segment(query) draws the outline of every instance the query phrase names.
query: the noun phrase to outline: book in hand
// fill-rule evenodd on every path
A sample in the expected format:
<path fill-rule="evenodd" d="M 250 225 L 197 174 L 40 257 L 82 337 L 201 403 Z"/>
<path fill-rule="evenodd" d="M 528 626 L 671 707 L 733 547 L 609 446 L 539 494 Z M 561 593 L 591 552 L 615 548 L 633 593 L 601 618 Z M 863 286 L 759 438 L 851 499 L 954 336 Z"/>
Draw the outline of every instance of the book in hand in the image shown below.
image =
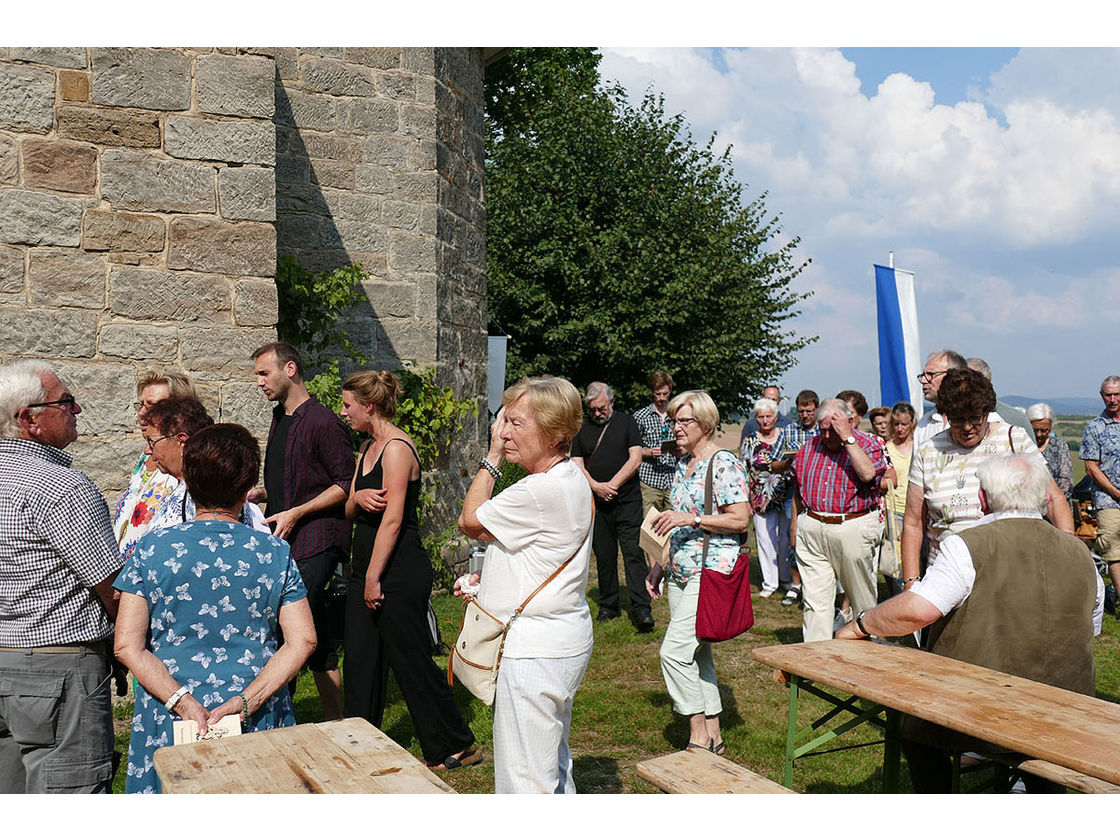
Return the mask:
<path fill-rule="evenodd" d="M 193 720 L 178 720 L 173 723 L 173 745 L 179 745 L 207 741 L 242 735 L 241 723 L 239 714 L 230 714 L 223 717 L 209 727 L 205 733 L 199 734 L 198 724 Z"/>
<path fill-rule="evenodd" d="M 669 534 L 662 536 L 653 531 L 652 522 L 661 512 L 652 505 L 648 510 L 640 528 L 639 540 L 641 549 L 651 556 L 655 562 L 660 562 L 665 544 L 669 538 Z"/>

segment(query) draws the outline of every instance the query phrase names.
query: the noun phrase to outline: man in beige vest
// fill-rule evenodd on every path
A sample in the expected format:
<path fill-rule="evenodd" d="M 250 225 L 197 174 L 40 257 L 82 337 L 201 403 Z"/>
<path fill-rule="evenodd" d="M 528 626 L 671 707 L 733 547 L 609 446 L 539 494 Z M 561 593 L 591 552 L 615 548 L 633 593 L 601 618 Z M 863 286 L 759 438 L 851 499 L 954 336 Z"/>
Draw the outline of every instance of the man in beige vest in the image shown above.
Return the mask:
<path fill-rule="evenodd" d="M 1092 636 L 1098 632 L 1104 586 L 1082 541 L 1042 520 L 1041 511 L 1046 502 L 1049 474 L 1041 460 L 1014 454 L 990 459 L 979 467 L 980 497 L 985 515 L 973 528 L 944 540 L 938 562 L 909 590 L 861 614 L 837 633 L 837 638 L 859 639 L 871 636 L 901 636 L 930 625 L 930 649 L 933 653 L 1092 696 L 1096 690 Z M 916 793 L 950 792 L 952 752 L 993 749 L 947 729 L 908 717 L 903 725 L 903 747 Z M 1024 781 L 1031 792 L 1058 792 L 1063 788 L 1025 774 Z"/>

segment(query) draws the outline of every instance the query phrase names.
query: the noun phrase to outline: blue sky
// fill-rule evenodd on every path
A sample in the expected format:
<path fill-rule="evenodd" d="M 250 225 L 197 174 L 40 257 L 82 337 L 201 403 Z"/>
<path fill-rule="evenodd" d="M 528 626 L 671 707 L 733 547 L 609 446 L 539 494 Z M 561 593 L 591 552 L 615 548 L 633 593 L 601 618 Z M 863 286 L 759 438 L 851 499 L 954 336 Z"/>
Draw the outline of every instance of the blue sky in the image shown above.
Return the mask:
<path fill-rule="evenodd" d="M 1120 260 L 1114 240 L 1120 200 L 1120 98 L 1114 82 L 1120 72 L 1120 49 L 703 48 L 603 48 L 602 76 L 622 83 L 635 99 L 650 87 L 664 93 L 667 112 L 684 112 L 698 141 L 716 133 L 718 145 L 731 144 L 733 165 L 749 199 L 765 191 L 769 210 L 782 213 L 784 234 L 801 237 L 800 254 L 813 262 L 797 280 L 799 290 L 813 292 L 792 327 L 821 339 L 801 354 L 798 366 L 781 378 L 784 394 L 809 386 L 823 394 L 856 387 L 874 402 L 879 394 L 873 270 L 893 250 L 897 267 L 915 271 L 922 353 L 946 346 L 989 360 L 998 392 L 1041 397 L 1093 396 L 1103 376 L 1120 370 L 1113 316 L 1120 304 Z"/>

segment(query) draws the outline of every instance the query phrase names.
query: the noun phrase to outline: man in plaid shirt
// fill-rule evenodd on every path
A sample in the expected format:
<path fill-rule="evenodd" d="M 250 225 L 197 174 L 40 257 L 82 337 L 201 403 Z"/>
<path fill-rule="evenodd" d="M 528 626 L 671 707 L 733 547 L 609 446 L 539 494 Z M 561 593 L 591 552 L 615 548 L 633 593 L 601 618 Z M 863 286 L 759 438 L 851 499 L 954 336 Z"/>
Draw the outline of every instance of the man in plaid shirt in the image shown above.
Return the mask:
<path fill-rule="evenodd" d="M 809 439 L 795 455 L 791 468 L 799 493 L 795 496 L 789 542 L 796 547 L 803 588 L 803 637 L 806 642 L 832 638 L 837 577 L 850 599 L 855 613 L 875 606 L 877 600 L 874 561 L 883 529 L 878 517 L 880 482 L 888 466 L 879 440 L 854 429 L 852 409 L 842 400 L 831 399 L 823 401 L 817 411 L 819 434 Z"/>
<path fill-rule="evenodd" d="M 70 468 L 71 457 L 62 450 L 77 439 L 76 416 L 82 410 L 60 378 L 43 362 L 19 361 L 0 367 L 0 793 L 109 793 L 112 779 L 113 733 L 110 692 L 112 637 L 117 603 L 112 585 L 122 565 L 104 497 L 83 473 Z"/>
<path fill-rule="evenodd" d="M 676 450 L 666 409 L 674 384 L 671 374 L 659 370 L 651 376 L 652 403 L 634 413 L 634 419 L 640 429 L 642 440 L 642 461 L 638 470 L 642 500 L 643 514 L 652 506 L 661 511 L 668 510 L 669 489 L 677 466 Z M 649 557 L 648 563 L 658 562 L 660 558 Z"/>

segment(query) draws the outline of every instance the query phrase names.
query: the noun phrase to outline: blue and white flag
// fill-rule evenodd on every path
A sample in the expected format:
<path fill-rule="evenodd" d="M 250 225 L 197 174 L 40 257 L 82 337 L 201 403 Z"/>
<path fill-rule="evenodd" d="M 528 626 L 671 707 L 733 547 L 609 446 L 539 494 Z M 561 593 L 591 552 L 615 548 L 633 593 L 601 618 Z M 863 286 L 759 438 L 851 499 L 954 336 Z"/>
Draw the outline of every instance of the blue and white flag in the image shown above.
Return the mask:
<path fill-rule="evenodd" d="M 889 406 L 900 400 L 909 401 L 920 416 L 922 412 L 922 389 L 916 378 L 922 369 L 919 346 L 918 324 L 914 288 L 914 276 L 912 272 L 875 265 L 879 350 L 880 384 L 882 404 Z"/>

